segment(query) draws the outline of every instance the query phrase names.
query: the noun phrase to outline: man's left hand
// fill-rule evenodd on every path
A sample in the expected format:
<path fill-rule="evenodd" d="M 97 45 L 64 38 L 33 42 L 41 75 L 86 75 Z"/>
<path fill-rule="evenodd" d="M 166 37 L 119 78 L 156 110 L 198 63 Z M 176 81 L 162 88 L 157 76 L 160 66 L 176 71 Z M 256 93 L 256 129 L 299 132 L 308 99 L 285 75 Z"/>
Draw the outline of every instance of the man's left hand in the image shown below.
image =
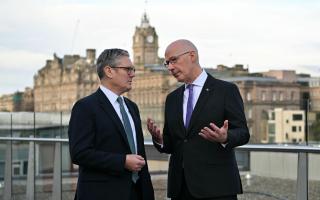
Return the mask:
<path fill-rule="evenodd" d="M 201 130 L 199 134 L 201 136 L 205 139 L 206 139 L 212 142 L 218 142 L 222 144 L 225 144 L 227 141 L 228 122 L 228 121 L 229 120 L 225 120 L 223 125 L 221 128 L 217 127 L 214 123 L 210 123 L 210 127 L 205 127 L 202 129 Z"/>

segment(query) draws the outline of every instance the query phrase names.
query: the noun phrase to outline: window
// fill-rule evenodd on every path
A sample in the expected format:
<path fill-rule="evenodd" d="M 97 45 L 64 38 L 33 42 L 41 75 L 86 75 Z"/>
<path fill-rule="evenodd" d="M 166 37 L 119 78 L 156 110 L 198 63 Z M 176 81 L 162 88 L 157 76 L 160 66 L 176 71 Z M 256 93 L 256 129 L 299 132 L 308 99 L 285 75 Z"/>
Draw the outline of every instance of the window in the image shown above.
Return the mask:
<path fill-rule="evenodd" d="M 247 94 L 247 101 L 251 101 L 251 93 L 249 91 Z"/>
<path fill-rule="evenodd" d="M 264 90 L 261 95 L 261 100 L 264 101 L 266 100 L 266 92 Z"/>
<path fill-rule="evenodd" d="M 275 101 L 277 100 L 277 96 L 276 92 L 273 92 L 272 95 L 272 100 Z"/>
<path fill-rule="evenodd" d="M 293 116 L 293 121 L 301 121 L 303 118 L 302 114 L 293 114 L 292 118 Z"/>
<path fill-rule="evenodd" d="M 295 94 L 295 92 L 293 90 L 291 93 L 291 100 L 294 100 Z"/>
<path fill-rule="evenodd" d="M 248 119 L 252 119 L 252 109 L 249 109 L 248 112 Z"/>
<path fill-rule="evenodd" d="M 283 101 L 284 99 L 284 97 L 283 92 L 280 92 L 279 97 L 280 101 Z"/>
<path fill-rule="evenodd" d="M 297 127 L 296 126 L 292 126 L 292 132 L 297 132 Z"/>
<path fill-rule="evenodd" d="M 275 124 L 268 124 L 268 128 L 269 130 L 268 131 L 269 135 L 274 135 L 275 133 Z"/>

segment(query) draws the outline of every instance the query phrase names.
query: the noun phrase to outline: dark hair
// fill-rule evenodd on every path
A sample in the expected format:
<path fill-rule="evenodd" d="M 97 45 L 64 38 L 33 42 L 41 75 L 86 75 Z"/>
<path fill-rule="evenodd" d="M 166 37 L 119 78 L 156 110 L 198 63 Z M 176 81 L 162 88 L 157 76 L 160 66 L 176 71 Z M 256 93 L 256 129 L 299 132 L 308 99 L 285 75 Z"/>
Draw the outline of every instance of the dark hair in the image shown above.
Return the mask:
<path fill-rule="evenodd" d="M 105 66 L 116 67 L 118 63 L 117 63 L 119 58 L 124 56 L 129 57 L 129 55 L 128 51 L 121 49 L 114 48 L 112 49 L 105 49 L 99 56 L 97 60 L 97 72 L 100 79 L 102 79 L 105 75 L 103 70 Z"/>

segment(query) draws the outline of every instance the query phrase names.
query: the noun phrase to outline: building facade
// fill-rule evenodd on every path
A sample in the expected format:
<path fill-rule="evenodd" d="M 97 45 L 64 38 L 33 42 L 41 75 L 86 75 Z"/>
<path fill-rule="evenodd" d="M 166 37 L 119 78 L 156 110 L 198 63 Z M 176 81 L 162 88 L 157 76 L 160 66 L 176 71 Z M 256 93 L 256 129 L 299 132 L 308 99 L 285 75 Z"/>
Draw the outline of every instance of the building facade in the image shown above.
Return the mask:
<path fill-rule="evenodd" d="M 47 60 L 46 65 L 41 69 L 38 72 L 34 77 L 34 110 L 37 112 L 70 112 L 71 109 L 74 103 L 79 99 L 90 94 L 98 88 L 99 80 L 96 72 L 95 59 L 95 49 L 87 49 L 86 57 L 81 57 L 78 55 L 66 55 L 62 58 L 59 58 L 55 53 L 52 60 Z"/>
<path fill-rule="evenodd" d="M 217 68 L 205 68 L 207 72 L 217 78 L 235 83 L 238 87 L 244 102 L 245 112 L 250 130 L 252 143 L 268 142 L 270 138 L 268 132 L 269 114 L 270 110 L 277 108 L 281 108 L 285 110 L 297 110 L 304 109 L 307 104 L 304 103 L 304 99 L 311 99 L 311 110 L 315 110 L 320 112 L 320 83 L 319 79 L 315 79 L 311 84 L 310 77 L 300 77 L 295 74 L 295 71 L 285 70 L 274 70 L 267 72 L 250 74 L 248 68 L 244 68 L 243 65 L 238 64 L 232 67 L 228 67 L 223 65 L 218 65 Z M 90 94 L 96 90 L 100 84 L 96 71 L 96 53 L 95 49 L 86 49 L 86 56 L 82 57 L 78 55 L 65 55 L 61 58 L 54 54 L 52 60 L 47 60 L 45 66 L 38 71 L 34 78 L 34 87 L 18 93 L 0 96 L 0 111 L 25 111 L 48 112 L 70 112 L 73 105 L 77 100 Z M 145 12 L 142 17 L 140 25 L 136 27 L 132 38 L 133 58 L 133 62 L 137 70 L 133 83 L 132 90 L 125 94 L 127 96 L 138 104 L 140 111 L 144 133 L 148 136 L 146 126 L 146 122 L 148 118 L 154 119 L 161 129 L 164 122 L 164 106 L 166 96 L 180 85 L 162 64 L 164 59 L 158 56 L 159 42 L 155 27 L 151 26 L 150 21 Z"/>
<path fill-rule="evenodd" d="M 268 143 L 301 143 L 305 141 L 305 114 L 303 110 L 285 110 L 282 108 L 276 108 L 272 110 L 269 110 L 268 115 L 269 115 L 268 126 L 268 140 L 267 138 Z"/>

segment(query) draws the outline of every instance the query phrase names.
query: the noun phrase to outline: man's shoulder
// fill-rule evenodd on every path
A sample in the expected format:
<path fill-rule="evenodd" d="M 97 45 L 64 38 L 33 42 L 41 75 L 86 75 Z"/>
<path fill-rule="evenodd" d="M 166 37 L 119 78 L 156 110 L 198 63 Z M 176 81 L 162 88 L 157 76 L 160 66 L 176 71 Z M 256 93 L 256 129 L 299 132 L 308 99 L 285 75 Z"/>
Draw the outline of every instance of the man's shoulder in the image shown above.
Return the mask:
<path fill-rule="evenodd" d="M 184 89 L 185 85 L 183 84 L 168 94 L 168 97 L 172 97 L 176 96 L 181 93 Z"/>
<path fill-rule="evenodd" d="M 134 105 L 137 106 L 137 104 L 133 101 L 127 97 L 124 97 L 124 98 L 126 102 Z"/>
<path fill-rule="evenodd" d="M 96 91 L 87 96 L 83 97 L 76 101 L 75 105 L 78 104 L 91 104 L 97 100 L 98 92 L 99 91 Z"/>
<path fill-rule="evenodd" d="M 230 88 L 237 87 L 235 83 L 227 81 L 220 79 L 212 77 L 214 76 L 208 75 L 208 77 L 207 81 L 208 81 L 213 84 L 217 87 L 222 88 Z"/>

